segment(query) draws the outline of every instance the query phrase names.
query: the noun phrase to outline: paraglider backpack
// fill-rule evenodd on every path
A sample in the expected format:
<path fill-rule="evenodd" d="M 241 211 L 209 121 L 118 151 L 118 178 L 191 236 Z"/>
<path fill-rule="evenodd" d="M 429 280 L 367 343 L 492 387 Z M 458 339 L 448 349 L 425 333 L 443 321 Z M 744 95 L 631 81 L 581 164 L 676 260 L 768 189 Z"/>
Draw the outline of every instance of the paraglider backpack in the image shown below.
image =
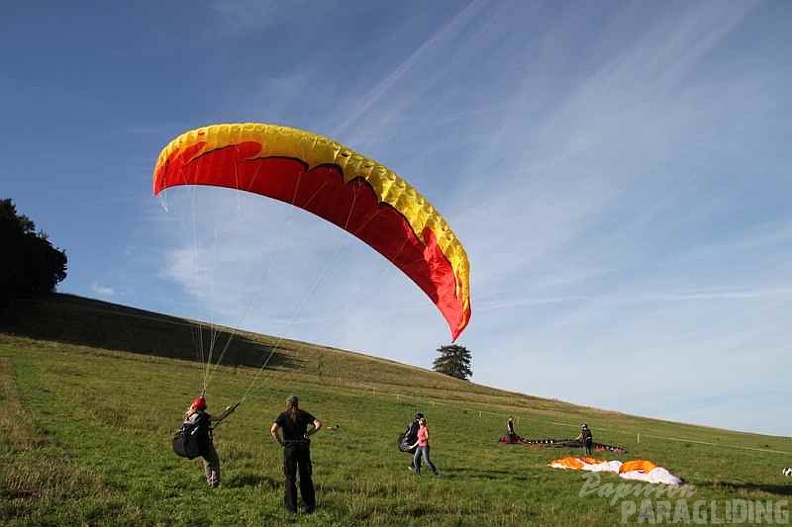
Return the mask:
<path fill-rule="evenodd" d="M 193 459 L 202 455 L 206 452 L 208 445 L 211 440 L 211 433 L 205 416 L 202 416 L 194 421 L 185 421 L 173 437 L 173 450 L 178 456 Z"/>
<path fill-rule="evenodd" d="M 397 444 L 401 452 L 414 453 L 415 449 L 410 447 L 417 441 L 417 433 L 420 426 L 416 418 L 407 428 L 403 433 L 398 436 Z"/>

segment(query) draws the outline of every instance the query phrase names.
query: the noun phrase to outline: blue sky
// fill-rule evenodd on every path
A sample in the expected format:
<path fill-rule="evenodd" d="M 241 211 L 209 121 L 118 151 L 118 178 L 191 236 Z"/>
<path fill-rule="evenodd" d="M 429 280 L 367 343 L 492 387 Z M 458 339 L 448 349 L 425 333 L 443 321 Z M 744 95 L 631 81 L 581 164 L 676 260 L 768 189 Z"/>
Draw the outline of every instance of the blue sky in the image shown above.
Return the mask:
<path fill-rule="evenodd" d="M 69 276 L 59 290 L 152 310 L 340 347 L 426 367 L 449 338 L 444 320 L 418 288 L 374 252 L 336 228 L 279 203 L 220 190 L 176 188 L 159 197 L 151 196 L 151 172 L 160 149 L 179 133 L 205 124 L 245 121 L 279 123 L 325 134 L 384 164 L 415 185 L 442 212 L 467 248 L 472 268 L 473 319 L 458 342 L 474 352 L 474 382 L 629 413 L 741 430 L 790 435 L 792 262 L 792 123 L 792 5 L 788 2 L 535 2 L 523 1 L 286 2 L 244 1 L 92 3 L 66 8 L 61 3 L 23 2 L 0 17 L 0 196 L 10 198 L 69 255 Z"/>

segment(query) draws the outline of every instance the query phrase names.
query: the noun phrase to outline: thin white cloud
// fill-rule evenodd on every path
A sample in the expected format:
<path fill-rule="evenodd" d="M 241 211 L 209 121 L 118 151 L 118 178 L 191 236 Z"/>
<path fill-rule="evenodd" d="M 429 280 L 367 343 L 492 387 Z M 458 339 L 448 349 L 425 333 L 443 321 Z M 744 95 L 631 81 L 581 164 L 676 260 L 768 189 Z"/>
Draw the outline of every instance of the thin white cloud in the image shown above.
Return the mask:
<path fill-rule="evenodd" d="M 375 106 L 380 106 L 376 126 L 381 128 L 383 119 L 381 117 L 382 107 L 386 107 L 393 113 L 421 95 L 424 90 L 418 90 L 413 82 L 408 83 L 400 90 L 395 90 L 419 63 L 428 63 L 431 58 L 432 79 L 429 84 L 435 82 L 439 77 L 439 71 L 445 70 L 449 67 L 448 63 L 442 64 L 438 63 L 438 48 L 448 47 L 451 41 L 458 39 L 471 24 L 480 25 L 487 14 L 485 9 L 489 7 L 485 0 L 473 0 L 467 6 L 452 17 L 423 43 L 404 61 L 400 64 L 386 77 L 375 84 L 373 89 L 356 101 L 351 112 L 333 131 L 334 136 L 346 135 L 352 126 L 370 129 L 366 124 L 360 125 L 361 118 Z M 355 134 L 360 139 L 371 134 Z M 391 95 L 386 102 L 382 102 L 386 95 Z M 423 79 L 422 84 L 427 84 Z"/>
<path fill-rule="evenodd" d="M 283 14 L 283 4 L 274 0 L 215 0 L 209 5 L 219 19 L 222 28 L 231 33 L 243 33 L 261 30 L 272 24 L 277 23 L 278 17 Z M 292 5 L 298 5 L 302 3 L 298 0 L 293 0 Z"/>
<path fill-rule="evenodd" d="M 102 297 L 108 297 L 113 296 L 116 294 L 114 289 L 110 287 L 98 284 L 99 283 L 93 282 L 90 287 L 92 292 Z"/>

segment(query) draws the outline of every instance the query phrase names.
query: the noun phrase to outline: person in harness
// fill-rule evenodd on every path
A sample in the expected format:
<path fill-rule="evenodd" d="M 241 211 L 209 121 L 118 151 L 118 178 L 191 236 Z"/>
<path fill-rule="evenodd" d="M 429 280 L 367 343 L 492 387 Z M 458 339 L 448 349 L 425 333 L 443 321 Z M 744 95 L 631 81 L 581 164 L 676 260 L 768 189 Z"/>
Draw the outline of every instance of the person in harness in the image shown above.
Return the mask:
<path fill-rule="evenodd" d="M 270 432 L 273 438 L 283 449 L 283 466 L 285 478 L 285 488 L 284 503 L 287 510 L 293 513 L 297 513 L 297 496 L 296 479 L 299 471 L 300 491 L 307 515 L 313 513 L 316 505 L 314 485 L 312 479 L 312 465 L 310 457 L 310 441 L 309 437 L 321 429 L 323 425 L 321 421 L 306 411 L 299 409 L 299 401 L 297 395 L 292 395 L 287 398 L 285 411 L 277 417 L 271 427 Z"/>
<path fill-rule="evenodd" d="M 591 431 L 588 426 L 586 422 L 581 425 L 581 434 L 575 439 L 582 443 L 588 456 L 592 455 L 593 440 L 593 436 Z"/>
<path fill-rule="evenodd" d="M 213 488 L 219 487 L 220 481 L 220 463 L 218 455 L 213 444 L 212 429 L 212 416 L 206 412 L 207 404 L 204 396 L 199 396 L 191 404 L 185 413 L 181 428 L 174 438 L 173 448 L 178 455 L 192 459 L 199 457 L 203 458 L 205 478 L 208 485 Z"/>

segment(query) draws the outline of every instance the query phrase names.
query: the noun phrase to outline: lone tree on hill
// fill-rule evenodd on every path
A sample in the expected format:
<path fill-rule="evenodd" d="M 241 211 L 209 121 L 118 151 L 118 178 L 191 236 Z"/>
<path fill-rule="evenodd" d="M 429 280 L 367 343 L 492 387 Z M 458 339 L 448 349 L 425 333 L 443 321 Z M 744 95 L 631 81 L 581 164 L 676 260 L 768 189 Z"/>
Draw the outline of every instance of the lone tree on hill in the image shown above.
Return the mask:
<path fill-rule="evenodd" d="M 455 345 L 445 345 L 436 350 L 441 354 L 433 362 L 433 370 L 459 379 L 466 380 L 473 375 L 470 367 L 472 358 L 471 352 L 463 346 Z"/>
<path fill-rule="evenodd" d="M 6 304 L 11 297 L 28 296 L 32 294 L 53 292 L 57 283 L 66 278 L 67 260 L 65 252 L 53 247 L 44 232 L 36 232 L 34 222 L 25 216 L 18 214 L 16 208 L 11 199 L 1 199 L 0 204 L 0 252 L 4 253 L 0 261 L 0 306 Z"/>

